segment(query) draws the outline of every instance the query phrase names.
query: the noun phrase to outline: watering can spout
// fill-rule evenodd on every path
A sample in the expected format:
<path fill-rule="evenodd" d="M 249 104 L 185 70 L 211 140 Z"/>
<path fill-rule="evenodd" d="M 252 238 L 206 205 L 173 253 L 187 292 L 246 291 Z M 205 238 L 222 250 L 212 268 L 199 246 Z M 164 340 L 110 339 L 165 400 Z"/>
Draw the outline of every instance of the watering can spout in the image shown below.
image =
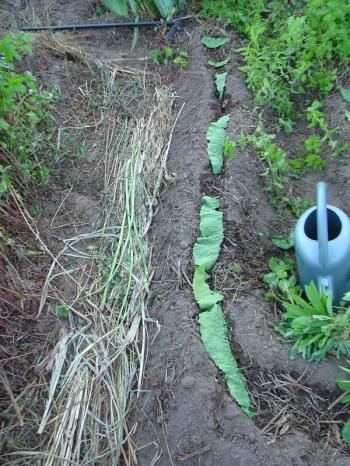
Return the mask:
<path fill-rule="evenodd" d="M 317 237 L 319 253 L 319 261 L 324 271 L 327 267 L 328 263 L 328 225 L 327 202 L 327 195 L 326 184 L 323 182 L 319 182 L 317 185 Z"/>

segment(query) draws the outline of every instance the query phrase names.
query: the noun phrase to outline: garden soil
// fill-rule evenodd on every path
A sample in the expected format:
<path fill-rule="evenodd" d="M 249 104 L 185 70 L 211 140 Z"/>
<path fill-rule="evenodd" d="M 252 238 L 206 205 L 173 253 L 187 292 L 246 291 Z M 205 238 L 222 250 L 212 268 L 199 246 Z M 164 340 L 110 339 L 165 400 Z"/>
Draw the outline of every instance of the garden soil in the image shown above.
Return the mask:
<path fill-rule="evenodd" d="M 228 137 L 239 138 L 241 131 L 253 132 L 259 115 L 239 69 L 242 60 L 236 50 L 242 44 L 236 36 L 219 52 L 209 52 L 200 44 L 200 38 L 207 33 L 206 27 L 193 22 L 180 32 L 176 46 L 189 52 L 189 65 L 186 71 L 173 67 L 148 65 L 145 72 L 160 73 L 163 82 L 174 87 L 177 97 L 174 113 L 178 117 L 169 154 L 168 171 L 172 178 L 163 191 L 151 231 L 154 272 L 150 298 L 150 342 L 143 391 L 135 394 L 135 407 L 131 420 L 137 427 L 134 438 L 138 465 L 235 466 L 303 466 L 350 465 L 348 451 L 341 445 L 339 423 L 347 417 L 340 404 L 331 405 L 340 394 L 334 380 L 340 373 L 335 359 L 329 358 L 319 367 L 299 358 L 289 359 L 290 346 L 280 341 L 274 329 L 279 313 L 264 297 L 266 290 L 261 277 L 267 272 L 268 257 L 280 254 L 268 239 L 271 234 L 287 233 L 295 220 L 281 218 L 268 202 L 264 187 L 263 168 L 255 153 L 248 150 L 238 152 L 237 159 L 226 159 L 223 173 L 215 178 L 211 173 L 206 152 L 206 132 L 210 122 L 227 113 L 231 114 Z M 197 306 L 193 298 L 191 287 L 193 269 L 192 248 L 198 234 L 200 201 L 204 195 L 219 196 L 224 214 L 225 238 L 220 257 L 212 272 L 212 287 L 224 293 L 223 309 L 228 323 L 232 350 L 247 380 L 247 384 L 257 416 L 250 418 L 243 414 L 228 394 L 223 378 L 206 353 L 199 334 Z M 90 32 L 76 34 L 75 41 L 84 51 L 103 58 L 123 58 L 131 66 L 146 67 L 147 62 L 134 60 L 147 55 L 150 48 L 160 48 L 165 41 L 154 31 L 141 31 L 137 48 L 131 51 L 132 32 Z M 90 230 L 97 210 L 101 180 L 97 170 L 87 186 L 86 177 L 91 165 L 62 169 L 61 176 L 75 185 L 65 211 L 54 221 L 80 225 L 74 234 Z M 331 202 L 350 214 L 349 166 L 330 159 L 329 168 L 322 178 L 329 183 Z M 43 84 L 54 80 L 61 85 L 67 83 L 64 72 L 67 65 L 63 59 L 43 50 L 37 60 L 28 62 Z M 93 11 L 89 2 L 61 0 L 50 6 L 50 17 L 53 23 L 91 20 Z M 61 239 L 50 232 L 51 221 L 68 189 L 63 189 L 50 199 L 41 217 L 41 233 L 53 251 L 61 249 Z M 29 1 L 16 6 L 14 1 L 0 7 L 0 13 L 13 27 L 13 19 L 32 16 L 44 21 L 43 2 Z M 226 67 L 228 75 L 224 101 L 220 104 L 214 90 L 214 71 L 206 66 L 208 58 L 218 59 L 231 54 L 233 60 Z M 327 101 L 327 115 L 331 124 L 343 128 L 342 139 L 347 139 L 343 102 L 335 94 Z M 309 130 L 302 124 L 294 134 L 279 136 L 279 144 L 293 153 L 299 149 Z M 310 173 L 305 180 L 295 182 L 291 188 L 295 194 L 312 199 L 319 174 Z M 72 84 L 78 88 L 85 81 L 81 65 L 69 62 L 76 70 Z M 99 135 L 95 131 L 90 134 L 89 145 Z M 67 90 L 63 95 L 69 109 L 69 94 Z"/>

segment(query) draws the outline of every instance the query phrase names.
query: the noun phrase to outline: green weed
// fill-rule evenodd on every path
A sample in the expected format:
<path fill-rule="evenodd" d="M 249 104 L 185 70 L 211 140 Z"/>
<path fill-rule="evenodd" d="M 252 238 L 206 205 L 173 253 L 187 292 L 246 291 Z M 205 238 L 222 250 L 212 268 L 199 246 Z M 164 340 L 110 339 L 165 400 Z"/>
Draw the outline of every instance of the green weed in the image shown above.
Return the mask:
<path fill-rule="evenodd" d="M 16 61 L 20 61 L 23 54 L 28 54 L 31 50 L 30 44 L 32 39 L 24 34 L 19 34 L 18 36 L 6 35 L 0 41 L 0 147 L 5 156 L 0 166 L 0 196 L 5 195 L 12 183 L 14 175 L 22 187 L 26 184 L 36 182 L 49 183 L 50 175 L 48 168 L 40 161 L 40 151 L 47 146 L 48 142 L 41 127 L 47 119 L 52 103 L 57 99 L 58 91 L 49 92 L 39 89 L 34 76 L 28 71 L 21 73 L 15 71 Z"/>
<path fill-rule="evenodd" d="M 162 49 L 152 49 L 150 52 L 150 56 L 154 63 L 159 64 L 163 64 L 167 65 L 171 60 L 175 64 L 179 65 L 182 68 L 187 68 L 188 64 L 188 53 L 183 51 L 176 52 L 173 48 L 169 47 L 165 47 Z"/>
<path fill-rule="evenodd" d="M 283 2 L 276 0 L 267 3 L 262 0 L 255 2 L 251 0 L 226 0 L 220 3 L 207 0 L 202 0 L 202 15 L 208 14 L 227 22 L 247 38 L 246 44 L 240 50 L 245 59 L 245 65 L 240 69 L 245 73 L 247 83 L 254 93 L 256 105 L 273 107 L 284 129 L 291 129 L 292 123 L 298 116 L 294 95 L 303 94 L 307 102 L 314 91 L 323 96 L 333 89 L 339 68 L 346 68 L 350 59 L 350 38 L 348 32 L 350 5 L 347 0 L 311 0 L 307 2 Z"/>
<path fill-rule="evenodd" d="M 289 302 L 283 302 L 283 305 L 286 310 L 282 315 L 282 322 L 276 326 L 276 330 L 281 333 L 284 339 L 294 343 L 290 352 L 292 359 L 299 353 L 303 357 L 317 363 L 322 362 L 328 352 L 334 353 L 338 358 L 349 354 L 350 348 L 350 309 L 343 307 L 336 307 L 332 306 L 332 297 L 323 290 L 320 297 L 317 287 L 312 281 L 309 285 L 305 286 L 305 292 L 307 300 L 303 298 L 293 290 L 289 290 L 288 295 Z"/>

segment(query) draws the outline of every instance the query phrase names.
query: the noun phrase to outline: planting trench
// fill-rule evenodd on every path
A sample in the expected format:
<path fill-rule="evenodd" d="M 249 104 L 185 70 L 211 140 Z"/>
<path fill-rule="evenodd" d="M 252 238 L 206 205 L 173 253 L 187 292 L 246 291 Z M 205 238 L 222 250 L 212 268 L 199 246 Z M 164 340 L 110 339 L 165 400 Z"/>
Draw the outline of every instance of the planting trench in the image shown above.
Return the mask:
<path fill-rule="evenodd" d="M 339 395 L 334 378 L 340 374 L 336 360 L 330 357 L 319 367 L 299 358 L 292 361 L 289 357 L 290 346 L 281 342 L 273 329 L 277 317 L 271 305 L 264 297 L 266 290 L 262 280 L 270 256 L 278 254 L 268 235 L 288 232 L 294 221 L 282 219 L 268 203 L 262 173 L 264 168 L 253 152 L 241 151 L 235 160 L 227 159 L 222 173 L 214 177 L 209 166 L 206 145 L 206 132 L 210 122 L 227 113 L 231 113 L 227 134 L 231 139 L 239 138 L 241 131 L 252 132 L 256 123 L 256 110 L 239 69 L 240 57 L 234 50 L 239 47 L 239 40 L 233 36 L 231 43 L 218 51 L 208 51 L 199 43 L 204 31 L 196 27 L 191 40 L 190 66 L 178 88 L 178 107 L 185 103 L 174 137 L 169 156 L 168 169 L 177 174 L 176 179 L 161 196 L 161 204 L 152 229 L 156 253 L 151 313 L 161 324 L 160 330 L 151 347 L 146 374 L 145 394 L 139 404 L 136 416 L 140 423 L 137 439 L 140 465 L 148 465 L 161 454 L 158 464 L 219 465 L 303 465 L 350 464 L 345 451 L 339 450 L 339 429 L 336 421 L 343 418 L 339 405 L 328 411 L 329 404 Z M 193 271 L 192 247 L 198 235 L 200 204 L 203 195 L 219 196 L 224 214 L 225 239 L 219 259 L 211 273 L 211 288 L 225 295 L 222 305 L 229 328 L 233 353 L 245 375 L 253 406 L 260 414 L 255 418 L 247 418 L 228 395 L 223 378 L 206 353 L 198 331 L 198 307 L 194 301 L 190 285 Z M 214 71 L 205 66 L 209 58 L 216 60 L 224 58 L 231 53 L 234 60 L 224 68 L 228 73 L 223 104 L 218 101 L 214 88 Z M 341 182 L 334 182 L 340 166 L 331 161 L 325 178 L 330 184 L 331 201 L 346 209 Z M 296 194 L 312 199 L 317 176 L 312 174 L 306 183 L 295 183 Z M 296 134 L 280 140 L 282 146 L 297 150 L 308 132 L 305 127 Z M 158 448 L 152 441 L 156 433 Z"/>

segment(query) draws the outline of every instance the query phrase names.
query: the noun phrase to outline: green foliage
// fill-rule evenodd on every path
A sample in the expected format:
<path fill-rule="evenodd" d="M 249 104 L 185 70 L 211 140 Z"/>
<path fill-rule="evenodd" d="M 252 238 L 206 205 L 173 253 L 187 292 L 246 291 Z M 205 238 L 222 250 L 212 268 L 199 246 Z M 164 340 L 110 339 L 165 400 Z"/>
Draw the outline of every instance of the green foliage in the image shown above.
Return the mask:
<path fill-rule="evenodd" d="M 227 327 L 222 309 L 217 303 L 210 309 L 199 314 L 199 320 L 201 336 L 205 346 L 211 358 L 219 369 L 223 372 L 231 395 L 245 413 L 250 416 L 252 415 L 250 408 L 250 401 L 244 378 L 232 354 L 229 342 L 227 336 Z"/>
<path fill-rule="evenodd" d="M 336 310 L 332 305 L 332 297 L 323 290 L 320 297 L 317 287 L 312 281 L 309 285 L 305 286 L 305 291 L 307 300 L 302 298 L 299 294 L 292 290 L 288 290 L 289 301 L 282 304 L 287 311 L 281 316 L 283 320 L 275 329 L 282 334 L 284 339 L 294 343 L 290 352 L 292 359 L 299 353 L 303 357 L 317 363 L 322 362 L 328 352 L 335 353 L 336 357 L 348 356 L 350 349 L 350 309 L 339 307 Z"/>
<path fill-rule="evenodd" d="M 174 57 L 173 63 L 179 65 L 181 68 L 186 69 L 188 66 L 188 53 L 183 51 L 180 51 L 175 58 Z"/>
<path fill-rule="evenodd" d="M 217 48 L 226 44 L 230 41 L 230 39 L 227 35 L 227 37 L 219 37 L 205 36 L 201 39 L 201 43 L 206 47 L 210 49 L 212 49 Z"/>
<path fill-rule="evenodd" d="M 163 64 L 167 65 L 170 59 L 173 58 L 174 54 L 174 50 L 170 47 L 165 47 L 161 50 L 155 49 L 150 50 L 150 56 L 154 63 L 159 64 Z"/>
<path fill-rule="evenodd" d="M 228 157 L 232 159 L 236 158 L 237 157 L 237 153 L 235 149 L 236 145 L 235 141 L 234 141 L 230 139 L 226 138 L 224 145 L 224 156 Z"/>
<path fill-rule="evenodd" d="M 350 417 L 345 423 L 342 430 L 342 437 L 345 443 L 349 446 L 350 446 Z M 348 392 L 350 391 L 350 380 L 348 379 L 343 379 L 337 378 L 336 381 L 340 388 L 345 391 Z M 345 404 L 349 403 L 350 401 L 350 395 L 348 394 L 343 394 L 346 395 L 342 397 L 341 402 Z M 345 367 L 339 366 L 341 370 L 349 376 L 350 374 L 350 369 Z M 346 361 L 348 365 L 350 364 L 350 360 Z"/>
<path fill-rule="evenodd" d="M 270 272 L 264 276 L 264 282 L 269 285 L 270 290 L 266 296 L 269 299 L 278 299 L 283 300 L 286 296 L 291 300 L 291 292 L 298 293 L 301 288 L 297 285 L 297 281 L 295 273 L 295 263 L 290 259 L 288 255 L 285 255 L 283 259 L 279 259 L 275 257 L 271 257 L 269 260 L 269 266 Z"/>
<path fill-rule="evenodd" d="M 150 56 L 154 63 L 159 64 L 163 64 L 167 65 L 171 60 L 182 68 L 187 68 L 188 64 L 188 53 L 183 51 L 174 51 L 174 49 L 170 47 L 165 47 L 162 49 L 154 49 L 150 50 Z"/>
<path fill-rule="evenodd" d="M 6 156 L 0 167 L 0 196 L 6 194 L 11 185 L 14 174 L 20 172 L 22 185 L 24 181 L 31 182 L 40 181 L 47 184 L 50 178 L 49 169 L 40 163 L 38 154 L 48 143 L 42 131 L 42 126 L 46 119 L 51 105 L 57 97 L 57 92 L 51 93 L 38 89 L 35 78 L 30 72 L 19 73 L 15 71 L 15 62 L 21 60 L 21 55 L 31 52 L 30 42 L 31 38 L 22 33 L 17 36 L 5 35 L 0 41 L 0 148 Z"/>
<path fill-rule="evenodd" d="M 66 307 L 66 306 L 63 305 L 59 305 L 55 307 L 55 312 L 58 317 L 62 317 L 66 319 L 69 317 L 69 311 Z"/>
<path fill-rule="evenodd" d="M 231 57 L 227 57 L 227 58 L 221 61 L 217 62 L 216 62 L 212 60 L 208 60 L 208 65 L 215 68 L 220 68 L 224 66 L 230 62 L 231 61 Z"/>
<path fill-rule="evenodd" d="M 215 84 L 218 95 L 220 100 L 224 99 L 223 98 L 226 84 L 227 72 L 223 72 L 225 73 L 220 73 L 215 75 Z"/>
<path fill-rule="evenodd" d="M 216 198 L 212 198 L 208 196 L 204 196 L 202 200 L 202 205 L 200 213 L 200 225 L 201 237 L 198 238 L 193 248 L 193 253 L 194 261 L 196 266 L 203 266 L 206 271 L 212 268 L 218 258 L 220 251 L 220 247 L 224 237 L 223 218 L 223 213 L 217 210 L 220 206 L 220 202 Z"/>
<path fill-rule="evenodd" d="M 304 168 L 318 169 L 325 161 L 317 153 L 311 151 L 318 150 L 317 145 L 319 138 L 318 136 L 308 138 L 305 144 L 306 149 L 300 153 L 298 157 L 294 159 L 289 159 L 287 153 L 277 145 L 275 141 L 277 135 L 266 133 L 261 124 L 258 124 L 254 133 L 249 135 L 244 135 L 235 143 L 243 149 L 248 145 L 254 148 L 260 160 L 264 163 L 265 169 L 262 173 L 266 180 L 266 189 L 270 194 L 269 200 L 271 204 L 281 212 L 289 212 L 297 216 L 306 208 L 310 207 L 310 200 L 294 198 L 289 194 L 288 183 L 294 178 L 301 175 Z"/>
<path fill-rule="evenodd" d="M 288 250 L 294 247 L 294 231 L 292 228 L 287 238 L 283 236 L 278 235 L 271 238 L 272 243 L 279 248 L 284 250 Z"/>
<path fill-rule="evenodd" d="M 313 90 L 325 95 L 333 88 L 336 76 L 340 67 L 347 68 L 350 58 L 350 37 L 348 33 L 348 27 L 350 15 L 350 5 L 348 0 L 310 0 L 306 2 L 283 2 L 276 0 L 270 2 L 247 0 L 225 0 L 221 2 L 213 2 L 209 0 L 202 0 L 202 15 L 209 14 L 229 23 L 239 32 L 245 34 L 248 40 L 241 51 L 245 59 L 245 64 L 241 69 L 246 75 L 247 84 L 255 94 L 256 105 L 272 107 L 280 118 L 282 125 L 290 126 L 290 123 L 296 116 L 294 95 L 303 93 L 307 99 Z"/>
<path fill-rule="evenodd" d="M 214 174 L 219 174 L 223 166 L 224 148 L 226 137 L 226 129 L 230 118 L 230 114 L 218 118 L 220 119 L 215 122 L 210 123 L 207 133 L 207 137 L 208 145 L 207 143 L 208 156 L 211 163 L 212 169 Z"/>
<path fill-rule="evenodd" d="M 158 17 L 160 16 L 165 19 L 169 19 L 173 17 L 176 12 L 184 7 L 184 0 L 101 0 L 101 3 L 110 11 L 116 14 L 117 16 L 128 17 L 132 14 L 133 16 L 137 16 L 141 14 L 145 14 L 151 17 Z"/>

